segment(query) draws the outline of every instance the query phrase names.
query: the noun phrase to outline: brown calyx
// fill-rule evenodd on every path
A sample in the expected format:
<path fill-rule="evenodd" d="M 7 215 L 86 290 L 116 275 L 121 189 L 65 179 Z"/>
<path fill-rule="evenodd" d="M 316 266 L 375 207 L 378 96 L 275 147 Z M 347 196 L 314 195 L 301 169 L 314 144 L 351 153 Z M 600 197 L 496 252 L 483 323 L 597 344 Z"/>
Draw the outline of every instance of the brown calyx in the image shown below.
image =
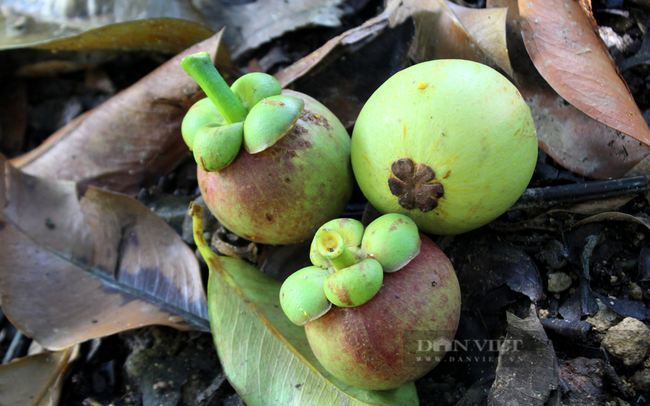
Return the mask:
<path fill-rule="evenodd" d="M 391 167 L 394 177 L 392 175 L 388 180 L 389 188 L 392 194 L 399 197 L 398 203 L 405 209 L 410 210 L 417 208 L 425 213 L 432 210 L 438 206 L 438 199 L 442 197 L 444 193 L 443 185 L 439 182 L 431 183 L 427 183 L 435 179 L 435 173 L 432 168 L 425 164 L 421 163 L 416 165 L 410 158 L 402 158 L 392 163 Z"/>

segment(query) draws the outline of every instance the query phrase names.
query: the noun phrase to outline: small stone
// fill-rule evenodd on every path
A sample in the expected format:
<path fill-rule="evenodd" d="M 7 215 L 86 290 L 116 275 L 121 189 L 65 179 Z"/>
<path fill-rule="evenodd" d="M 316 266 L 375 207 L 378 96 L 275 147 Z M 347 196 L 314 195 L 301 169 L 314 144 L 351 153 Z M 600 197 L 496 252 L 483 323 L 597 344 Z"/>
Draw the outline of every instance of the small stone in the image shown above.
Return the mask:
<path fill-rule="evenodd" d="M 546 309 L 540 309 L 539 312 L 539 317 L 542 318 L 549 318 L 550 316 L 550 312 Z"/>
<path fill-rule="evenodd" d="M 608 329 L 622 321 L 623 318 L 608 307 L 597 298 L 596 300 L 598 305 L 598 311 L 595 316 L 586 318 L 586 321 L 592 324 L 597 332 L 602 333 L 606 332 Z"/>
<path fill-rule="evenodd" d="M 636 283 L 634 282 L 630 282 L 629 285 L 630 293 L 629 291 L 630 297 L 634 300 L 635 300 L 639 301 L 643 299 L 643 291 L 641 287 Z"/>
<path fill-rule="evenodd" d="M 629 380 L 633 387 L 638 391 L 646 392 L 650 391 L 650 369 L 647 368 L 642 370 L 637 371 Z"/>
<path fill-rule="evenodd" d="M 610 282 L 611 284 L 615 284 L 618 280 L 618 277 L 614 275 L 613 274 L 610 278 Z"/>
<path fill-rule="evenodd" d="M 603 345 L 608 352 L 623 362 L 627 366 L 633 366 L 639 364 L 644 360 L 650 349 L 650 329 L 642 322 L 636 319 L 628 317 L 618 324 L 608 330 L 603 341 Z"/>
<path fill-rule="evenodd" d="M 572 281 L 571 277 L 565 273 L 561 272 L 557 272 L 559 273 L 554 273 L 548 274 L 548 288 L 549 292 L 559 293 L 564 291 L 570 288 Z"/>

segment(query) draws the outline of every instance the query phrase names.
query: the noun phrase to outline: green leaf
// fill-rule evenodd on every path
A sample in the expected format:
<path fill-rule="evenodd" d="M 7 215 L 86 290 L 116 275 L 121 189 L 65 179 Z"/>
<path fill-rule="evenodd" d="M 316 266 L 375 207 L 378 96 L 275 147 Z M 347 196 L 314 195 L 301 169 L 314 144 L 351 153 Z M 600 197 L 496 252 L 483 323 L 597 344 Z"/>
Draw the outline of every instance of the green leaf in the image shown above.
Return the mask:
<path fill-rule="evenodd" d="M 360 405 L 418 405 L 418 400 L 415 385 L 411 384 L 395 390 L 385 391 L 372 391 L 349 386 L 336 379 L 323 368 L 312 353 L 303 328 L 293 324 L 283 313 L 279 301 L 279 293 L 281 284 L 241 259 L 218 256 L 210 250 L 203 236 L 202 207 L 193 206 L 195 241 L 210 269 L 208 292 L 210 321 L 215 343 L 223 368 L 231 383 L 249 406 L 264 405 L 327 405 L 331 404 Z"/>

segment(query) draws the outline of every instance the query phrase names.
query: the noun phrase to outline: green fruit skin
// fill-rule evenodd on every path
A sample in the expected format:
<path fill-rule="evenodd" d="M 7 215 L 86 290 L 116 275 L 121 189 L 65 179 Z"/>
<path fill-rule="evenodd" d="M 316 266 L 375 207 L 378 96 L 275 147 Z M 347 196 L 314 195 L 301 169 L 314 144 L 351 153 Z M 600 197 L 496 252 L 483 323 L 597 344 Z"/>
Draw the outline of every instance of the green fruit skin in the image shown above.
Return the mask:
<path fill-rule="evenodd" d="M 538 142 L 530 110 L 516 88 L 503 76 L 491 68 L 474 62 L 458 60 L 436 60 L 415 65 L 394 75 L 375 92 L 364 106 L 355 125 L 352 140 L 352 163 L 356 179 L 362 191 L 371 204 L 384 213 L 401 213 L 411 217 L 422 231 L 435 234 L 453 234 L 468 231 L 486 224 L 506 211 L 519 197 L 529 183 L 536 164 Z M 392 195 L 388 186 L 392 163 L 401 158 L 411 158 L 415 164 L 425 163 L 435 171 L 435 178 L 431 183 L 440 182 L 444 188 L 444 195 L 438 200 L 438 207 L 425 213 L 418 209 L 408 210 L 398 205 L 398 197 Z"/>
<path fill-rule="evenodd" d="M 350 163 L 350 138 L 342 124 L 328 109 L 311 97 L 294 91 L 286 90 L 282 93 L 301 98 L 305 101 L 304 114 L 297 120 L 296 127 L 271 147 L 257 154 L 248 154 L 243 148 L 237 157 L 228 167 L 216 172 L 208 172 L 198 169 L 199 186 L 207 206 L 222 224 L 232 232 L 249 240 L 267 244 L 288 244 L 300 242 L 312 237 L 320 225 L 336 217 L 342 212 L 351 196 L 354 184 L 354 180 Z"/>
<path fill-rule="evenodd" d="M 333 307 L 330 311 L 320 318 L 305 325 L 306 333 L 311 347 L 317 358 L 328 371 L 341 380 L 353 386 L 375 390 L 393 389 L 409 383 L 423 376 L 438 364 L 436 357 L 442 357 L 443 353 L 431 351 L 424 353 L 419 351 L 417 339 L 435 341 L 442 338 L 452 340 L 457 329 L 460 316 L 461 300 L 459 284 L 451 263 L 441 250 L 427 236 L 421 235 L 422 243 L 420 254 L 398 272 L 385 274 L 382 287 L 370 301 L 358 307 Z M 415 356 L 430 356 L 430 361 L 415 362 Z"/>

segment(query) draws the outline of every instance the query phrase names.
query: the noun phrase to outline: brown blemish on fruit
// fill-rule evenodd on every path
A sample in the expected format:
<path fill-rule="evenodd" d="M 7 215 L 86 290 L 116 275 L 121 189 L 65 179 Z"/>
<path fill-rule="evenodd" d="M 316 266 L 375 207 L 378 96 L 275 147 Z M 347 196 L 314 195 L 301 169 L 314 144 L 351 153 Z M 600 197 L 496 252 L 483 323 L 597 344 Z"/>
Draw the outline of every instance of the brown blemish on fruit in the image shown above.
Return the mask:
<path fill-rule="evenodd" d="M 353 304 L 350 298 L 348 290 L 343 287 L 339 289 L 337 289 L 333 286 L 332 285 L 331 281 L 328 281 L 329 288 L 337 297 L 340 301 L 342 303 L 348 306 L 352 306 Z"/>
<path fill-rule="evenodd" d="M 315 114 L 309 110 L 303 109 L 300 115 L 300 119 L 306 122 L 312 122 L 316 125 L 325 127 L 327 129 L 331 128 L 326 118 L 319 114 Z"/>
<path fill-rule="evenodd" d="M 443 185 L 439 182 L 431 183 L 427 183 L 435 179 L 435 172 L 428 165 L 421 163 L 416 165 L 410 158 L 402 158 L 392 163 L 391 169 L 394 176 L 389 177 L 388 182 L 389 188 L 392 194 L 399 197 L 398 203 L 404 208 L 408 210 L 419 209 L 424 213 L 432 210 L 438 206 L 438 199 L 442 197 L 444 193 Z"/>
<path fill-rule="evenodd" d="M 272 222 L 274 220 L 274 216 L 268 213 L 266 213 L 265 216 L 268 221 Z"/>

